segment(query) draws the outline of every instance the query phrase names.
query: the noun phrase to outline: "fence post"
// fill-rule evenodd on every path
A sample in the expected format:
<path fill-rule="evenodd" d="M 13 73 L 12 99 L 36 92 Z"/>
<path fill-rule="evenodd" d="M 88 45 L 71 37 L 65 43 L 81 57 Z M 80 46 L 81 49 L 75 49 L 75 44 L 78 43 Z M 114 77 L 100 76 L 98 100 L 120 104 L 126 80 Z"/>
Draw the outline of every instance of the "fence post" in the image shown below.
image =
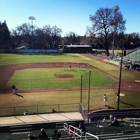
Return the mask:
<path fill-rule="evenodd" d="M 58 103 L 58 112 L 60 112 L 60 105 Z"/>
<path fill-rule="evenodd" d="M 89 81 L 88 94 L 88 114 L 90 110 L 90 84 L 91 80 L 90 82 L 91 76 L 91 71 L 89 71 Z"/>
<path fill-rule="evenodd" d="M 82 74 L 81 76 L 81 84 L 80 97 L 80 102 L 82 105 Z"/>
<path fill-rule="evenodd" d="M 38 113 L 38 104 L 37 106 L 37 115 Z"/>
<path fill-rule="evenodd" d="M 15 115 L 15 106 L 14 108 L 14 117 Z"/>

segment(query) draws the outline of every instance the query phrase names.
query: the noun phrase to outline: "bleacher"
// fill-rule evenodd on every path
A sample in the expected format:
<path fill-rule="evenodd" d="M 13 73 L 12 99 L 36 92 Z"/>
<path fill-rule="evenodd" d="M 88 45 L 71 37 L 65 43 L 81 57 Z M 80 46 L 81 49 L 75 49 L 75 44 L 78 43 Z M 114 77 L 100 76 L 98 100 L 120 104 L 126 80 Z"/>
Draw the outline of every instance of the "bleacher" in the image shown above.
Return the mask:
<path fill-rule="evenodd" d="M 87 132 L 83 134 L 78 128 L 78 125 L 80 121 L 84 122 L 84 121 L 79 113 L 75 113 L 75 112 L 71 113 L 71 117 L 69 113 L 60 113 L 50 114 L 30 115 L 24 116 L 8 117 L 8 119 L 4 117 L 5 123 L 1 121 L 0 130 L 0 140 L 27 140 L 28 133 L 29 134 L 31 134 L 37 138 L 34 139 L 38 140 L 39 133 L 41 128 L 44 128 L 48 136 L 48 140 L 54 140 L 58 139 L 65 140 L 114 140 L 122 140 L 129 139 L 140 140 L 140 123 L 139 110 L 130 111 L 115 111 L 114 113 L 112 109 L 111 114 L 112 112 L 111 117 L 110 119 L 110 112 L 104 111 L 96 112 L 95 111 L 93 116 L 93 114 L 89 114 L 88 118 L 92 117 L 92 120 L 89 122 L 85 122 L 85 126 L 87 130 Z M 112 116 L 113 118 L 115 115 L 120 123 L 120 125 L 118 126 L 109 126 Z M 59 138 L 53 137 L 54 130 L 55 130 L 58 129 L 61 133 L 61 138 Z M 72 135 L 67 134 L 71 126 L 73 129 Z M 9 121 L 9 126 L 4 126 L 8 123 Z M 20 123 L 21 119 L 24 119 Z M 29 122 L 29 119 L 31 119 L 31 122 Z M 64 117 L 65 115 L 65 119 L 64 121 Z M 34 117 L 34 121 L 33 123 L 33 119 Z M 24 121 L 27 120 L 27 122 Z M 69 115 L 69 120 L 68 118 Z M 59 122 L 58 120 L 59 117 Z M 36 121 L 38 120 L 39 122 Z"/>
<path fill-rule="evenodd" d="M 123 60 L 123 64 L 127 67 L 125 68 L 129 68 L 127 69 L 131 68 L 135 70 L 140 70 L 140 47 L 137 48 L 127 53 Z"/>
<path fill-rule="evenodd" d="M 49 137 L 48 140 L 53 140 L 58 139 L 65 140 L 69 139 L 70 140 L 125 140 L 129 139 L 134 140 L 139 140 L 140 138 L 140 129 L 139 125 L 137 127 L 136 124 L 137 123 L 139 124 L 140 120 L 140 119 L 136 118 L 126 118 L 126 122 L 123 123 L 125 124 L 117 127 L 112 126 L 110 127 L 96 127 L 95 124 L 90 123 L 86 124 L 85 124 L 87 131 L 86 133 L 81 132 L 81 130 L 80 130 L 75 122 L 55 123 L 55 125 L 54 129 L 45 129 L 46 132 Z M 0 133 L 0 139 L 3 140 L 27 140 L 28 133 L 29 134 L 31 134 L 37 137 L 39 135 L 40 131 L 40 129 L 36 130 L 31 129 L 31 131 L 28 129 L 33 127 L 29 125 L 30 126 L 16 127 L 11 127 L 11 130 L 17 130 L 15 131 L 11 131 L 7 133 Z M 61 133 L 62 137 L 60 138 L 52 137 L 53 133 L 53 132 L 55 129 L 59 129 Z M 68 130 L 72 127 L 73 129 L 72 134 L 70 135 L 68 135 Z M 22 132 L 23 128 L 27 129 L 26 133 L 20 133 Z M 18 130 L 18 133 L 14 133 L 14 135 L 13 136 L 13 132 L 17 132 Z M 38 140 L 38 138 L 34 138 L 37 140 Z M 135 124 L 136 125 L 131 125 L 131 124 Z M 20 131 L 21 128 L 21 132 Z M 128 123 L 129 122 L 131 123 Z"/>
<path fill-rule="evenodd" d="M 140 47 L 136 48 L 128 52 L 127 51 L 126 58 L 127 59 L 130 61 L 136 61 L 136 62 L 140 61 Z"/>
<path fill-rule="evenodd" d="M 34 130 L 32 130 L 32 125 L 28 125 L 24 124 L 26 125 L 20 125 L 10 126 L 10 130 L 11 134 L 17 134 L 26 133 L 30 133 Z"/>
<path fill-rule="evenodd" d="M 136 127 L 140 127 L 140 118 L 125 118 L 124 123 L 124 125 L 135 126 Z"/>

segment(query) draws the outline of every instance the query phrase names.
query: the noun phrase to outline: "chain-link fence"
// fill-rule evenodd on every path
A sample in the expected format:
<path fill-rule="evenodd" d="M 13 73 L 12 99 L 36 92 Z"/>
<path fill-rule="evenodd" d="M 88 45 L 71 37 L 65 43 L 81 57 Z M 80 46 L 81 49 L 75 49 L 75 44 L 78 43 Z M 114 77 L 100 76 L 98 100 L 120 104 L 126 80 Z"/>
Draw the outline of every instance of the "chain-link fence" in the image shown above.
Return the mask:
<path fill-rule="evenodd" d="M 4 107 L 0 108 L 0 117 L 5 116 L 12 116 L 23 115 L 24 112 L 27 111 L 30 113 L 28 114 L 39 114 L 52 113 L 52 109 L 56 109 L 54 110 L 59 113 L 68 112 L 80 112 L 80 110 L 81 108 L 79 103 L 72 103 L 70 104 L 60 104 L 46 105 L 42 105 L 26 106 L 10 107 Z"/>

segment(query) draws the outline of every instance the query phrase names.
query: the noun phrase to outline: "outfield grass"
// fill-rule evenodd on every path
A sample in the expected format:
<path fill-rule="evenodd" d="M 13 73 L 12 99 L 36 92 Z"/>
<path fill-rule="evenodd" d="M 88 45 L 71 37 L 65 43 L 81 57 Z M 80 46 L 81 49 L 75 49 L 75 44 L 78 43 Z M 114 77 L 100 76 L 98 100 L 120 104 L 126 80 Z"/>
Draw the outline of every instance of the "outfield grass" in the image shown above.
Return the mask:
<path fill-rule="evenodd" d="M 65 54 L 51 55 L 53 54 L 49 55 L 41 55 L 33 54 L 35 55 L 31 54 L 33 55 L 27 54 L 6 54 L 0 53 L 0 66 L 3 65 L 18 64 L 33 63 L 49 62 L 83 62 L 83 60 L 79 55 L 73 54 Z"/>

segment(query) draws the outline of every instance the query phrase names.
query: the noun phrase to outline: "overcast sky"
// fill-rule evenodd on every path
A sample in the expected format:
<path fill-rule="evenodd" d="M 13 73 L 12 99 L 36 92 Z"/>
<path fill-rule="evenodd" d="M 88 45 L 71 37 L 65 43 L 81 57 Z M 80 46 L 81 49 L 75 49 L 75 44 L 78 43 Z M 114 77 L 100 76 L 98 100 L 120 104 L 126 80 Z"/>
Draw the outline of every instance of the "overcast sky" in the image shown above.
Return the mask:
<path fill-rule="evenodd" d="M 31 25 L 31 21 L 27 17 L 33 16 L 37 19 L 33 21 L 34 25 L 41 28 L 46 25 L 50 25 L 51 27 L 56 25 L 57 27 L 62 29 L 63 33 L 60 35 L 64 36 L 68 33 L 70 32 L 74 32 L 79 35 L 83 36 L 86 32 L 87 26 L 91 27 L 92 25 L 91 21 L 89 19 L 90 15 L 94 15 L 96 11 L 100 8 L 111 8 L 117 5 L 119 5 L 120 9 L 120 11 L 126 21 L 126 33 L 131 33 L 136 32 L 140 33 L 140 0 L 0 0 L 0 20 L 2 23 L 5 19 L 6 20 L 9 30 L 14 29 L 18 26 L 22 25 L 24 23 L 30 23 Z"/>

